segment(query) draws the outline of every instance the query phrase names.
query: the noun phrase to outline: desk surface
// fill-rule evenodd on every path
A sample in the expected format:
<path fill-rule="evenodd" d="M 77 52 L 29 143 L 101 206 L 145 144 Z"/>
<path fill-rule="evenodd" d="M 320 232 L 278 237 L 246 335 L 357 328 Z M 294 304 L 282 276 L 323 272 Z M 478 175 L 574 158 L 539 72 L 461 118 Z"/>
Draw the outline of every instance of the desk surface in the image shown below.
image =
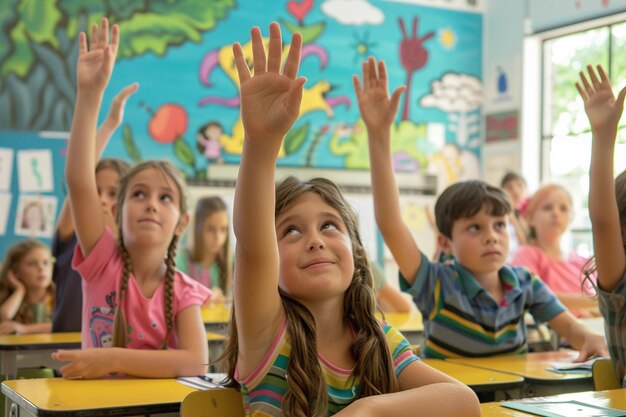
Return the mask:
<path fill-rule="evenodd" d="M 523 377 L 515 375 L 479 368 L 446 361 L 437 359 L 423 359 L 423 363 L 428 365 L 456 379 L 477 391 L 488 391 L 505 390 L 521 386 L 524 380 Z"/>
<path fill-rule="evenodd" d="M 599 391 L 593 391 L 574 393 L 544 397 L 545 399 L 554 400 L 575 400 L 587 404 L 623 410 L 626 410 L 626 389 L 615 389 L 617 390 Z M 481 413 L 482 417 L 501 417 L 505 416 L 512 417 L 526 417 L 535 415 L 503 407 L 497 402 L 481 403 Z"/>
<path fill-rule="evenodd" d="M 0 350 L 22 350 L 35 349 L 64 348 L 66 344 L 68 348 L 80 348 L 81 342 L 81 332 L 71 332 L 69 333 L 47 333 L 23 335 L 0 335 Z M 206 335 L 209 342 L 225 340 L 225 336 L 207 331 Z"/>
<path fill-rule="evenodd" d="M 479 358 L 449 358 L 448 361 L 517 375 L 524 377 L 527 381 L 536 383 L 549 384 L 553 383 L 557 384 L 563 381 L 569 381 L 591 379 L 591 373 L 579 374 L 559 374 L 546 370 L 550 365 L 551 362 L 564 362 L 571 361 L 577 357 L 579 353 L 569 350 L 562 350 L 560 351 L 531 353 L 523 355 L 507 355 Z"/>
<path fill-rule="evenodd" d="M 127 415 L 133 415 L 169 412 L 177 412 L 183 399 L 187 395 L 195 390 L 180 383 L 173 379 L 117 379 L 95 380 L 70 380 L 58 378 L 49 379 L 32 379 L 3 381 L 2 386 L 2 393 L 19 406 L 38 416 L 59 416 L 89 410 L 89 416 L 120 415 L 120 411 L 127 412 Z"/>
<path fill-rule="evenodd" d="M 386 322 L 401 332 L 423 332 L 423 324 L 422 317 L 420 313 L 416 311 L 412 312 L 406 313 L 385 313 L 384 316 Z M 381 315 L 377 314 L 378 319 L 382 319 Z"/>
<path fill-rule="evenodd" d="M 230 308 L 223 303 L 209 303 L 203 307 L 201 311 L 203 322 L 206 324 L 227 324 L 230 319 Z"/>

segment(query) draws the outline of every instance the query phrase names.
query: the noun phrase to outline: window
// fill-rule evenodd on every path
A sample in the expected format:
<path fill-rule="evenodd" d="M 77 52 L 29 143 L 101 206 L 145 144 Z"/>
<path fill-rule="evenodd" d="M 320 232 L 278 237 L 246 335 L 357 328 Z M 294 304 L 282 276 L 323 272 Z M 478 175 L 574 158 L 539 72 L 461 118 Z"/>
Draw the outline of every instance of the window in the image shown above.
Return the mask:
<path fill-rule="evenodd" d="M 579 79 L 579 72 L 585 69 L 587 65 L 601 64 L 608 73 L 616 94 L 626 85 L 626 56 L 623 52 L 626 45 L 626 16 L 622 16 L 622 21 L 606 23 L 582 30 L 572 28 L 563 30 L 556 36 L 544 36 L 542 40 L 542 91 L 541 95 L 542 107 L 541 114 L 540 173 L 541 183 L 555 182 L 564 185 L 572 194 L 574 205 L 574 219 L 572 227 L 572 248 L 584 256 L 589 256 L 592 249 L 591 228 L 588 212 L 588 177 L 591 148 L 591 134 L 583 104 L 574 85 Z M 626 150 L 626 118 L 621 118 L 615 155 L 624 155 Z M 626 169 L 626 158 L 615 157 L 616 174 Z"/>

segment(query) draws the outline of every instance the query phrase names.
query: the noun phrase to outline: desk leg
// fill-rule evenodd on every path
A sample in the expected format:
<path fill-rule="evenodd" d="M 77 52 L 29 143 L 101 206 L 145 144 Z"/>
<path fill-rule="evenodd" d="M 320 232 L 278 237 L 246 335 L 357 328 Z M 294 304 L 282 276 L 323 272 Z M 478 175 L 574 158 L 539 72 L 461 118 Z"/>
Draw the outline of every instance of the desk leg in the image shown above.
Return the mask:
<path fill-rule="evenodd" d="M 0 375 L 4 376 L 6 380 L 11 380 L 16 378 L 17 370 L 17 351 L 6 351 L 2 350 L 0 353 Z"/>

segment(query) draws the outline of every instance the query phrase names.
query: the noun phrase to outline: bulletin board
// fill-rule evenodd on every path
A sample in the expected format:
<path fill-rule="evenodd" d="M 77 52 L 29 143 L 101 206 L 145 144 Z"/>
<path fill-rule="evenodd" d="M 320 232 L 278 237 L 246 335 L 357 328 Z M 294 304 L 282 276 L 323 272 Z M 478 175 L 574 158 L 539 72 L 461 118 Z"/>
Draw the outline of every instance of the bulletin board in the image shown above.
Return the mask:
<path fill-rule="evenodd" d="M 19 131 L 0 131 L 0 254 L 3 259 L 8 247 L 18 240 L 29 238 L 36 238 L 49 245 L 55 228 L 55 222 L 65 196 L 64 175 L 65 155 L 67 147 L 66 134 Z"/>

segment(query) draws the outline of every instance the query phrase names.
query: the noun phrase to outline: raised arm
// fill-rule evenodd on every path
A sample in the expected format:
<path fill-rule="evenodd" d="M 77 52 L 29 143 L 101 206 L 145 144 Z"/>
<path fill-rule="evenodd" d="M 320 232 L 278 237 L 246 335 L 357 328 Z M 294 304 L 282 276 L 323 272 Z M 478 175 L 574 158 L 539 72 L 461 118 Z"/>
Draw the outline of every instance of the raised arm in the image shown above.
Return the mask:
<path fill-rule="evenodd" d="M 241 376 L 247 375 L 261 361 L 276 333 L 284 315 L 278 290 L 279 260 L 275 227 L 275 166 L 283 138 L 298 117 L 305 78 L 297 78 L 299 65 L 302 39 L 298 32 L 293 35 L 288 57 L 281 74 L 282 39 L 279 25 L 273 22 L 270 26 L 270 38 L 267 58 L 259 27 L 251 30 L 254 75 L 251 76 L 240 43 L 235 43 L 233 50 L 241 88 L 241 112 L 245 135 L 241 161 L 235 192 L 233 224 L 236 241 L 236 261 L 233 291 L 236 318 L 238 327 L 239 358 L 238 367 Z"/>
<path fill-rule="evenodd" d="M 391 158 L 390 129 L 397 112 L 401 94 L 405 90 L 404 86 L 398 87 L 389 97 L 387 72 L 383 61 L 377 61 L 372 56 L 362 64 L 362 85 L 357 75 L 352 76 L 361 115 L 367 128 L 371 169 L 372 188 L 376 221 L 386 243 L 399 267 L 400 272 L 409 283 L 413 281 L 416 273 L 421 263 L 421 256 L 417 245 L 408 228 L 402 220 L 399 197 Z"/>
<path fill-rule="evenodd" d="M 109 140 L 118 127 L 120 126 L 123 119 L 124 110 L 127 99 L 138 90 L 139 83 L 134 83 L 123 88 L 114 98 L 112 102 L 107 117 L 98 129 L 96 135 L 96 165 Z M 57 223 L 57 229 L 61 239 L 68 239 L 74 232 L 74 225 L 68 200 L 64 200 L 63 205 Z"/>
<path fill-rule="evenodd" d="M 601 288 L 607 291 L 612 291 L 618 284 L 624 275 L 626 268 L 626 260 L 615 191 L 615 184 L 613 174 L 614 150 L 618 123 L 622 113 L 626 89 L 621 90 L 616 100 L 613 93 L 610 82 L 605 72 L 601 66 L 597 66 L 599 79 L 592 67 L 588 66 L 589 81 L 583 72 L 580 73 L 581 83 L 575 84 L 583 100 L 592 131 L 592 150 L 590 171 L 589 210 L 592 226 L 594 250 L 598 275 L 598 282 Z"/>
<path fill-rule="evenodd" d="M 112 38 L 109 42 L 109 27 L 107 19 L 104 17 L 100 26 L 94 25 L 92 29 L 91 43 L 88 47 L 85 33 L 81 32 L 79 42 L 79 54 L 77 66 L 77 96 L 67 156 L 66 175 L 69 199 L 79 244 L 84 255 L 87 256 L 104 231 L 104 217 L 92 215 L 101 211 L 95 178 L 96 144 L 95 144 L 97 120 L 104 91 L 112 73 L 119 40 L 119 28 L 115 24 L 112 29 Z"/>

